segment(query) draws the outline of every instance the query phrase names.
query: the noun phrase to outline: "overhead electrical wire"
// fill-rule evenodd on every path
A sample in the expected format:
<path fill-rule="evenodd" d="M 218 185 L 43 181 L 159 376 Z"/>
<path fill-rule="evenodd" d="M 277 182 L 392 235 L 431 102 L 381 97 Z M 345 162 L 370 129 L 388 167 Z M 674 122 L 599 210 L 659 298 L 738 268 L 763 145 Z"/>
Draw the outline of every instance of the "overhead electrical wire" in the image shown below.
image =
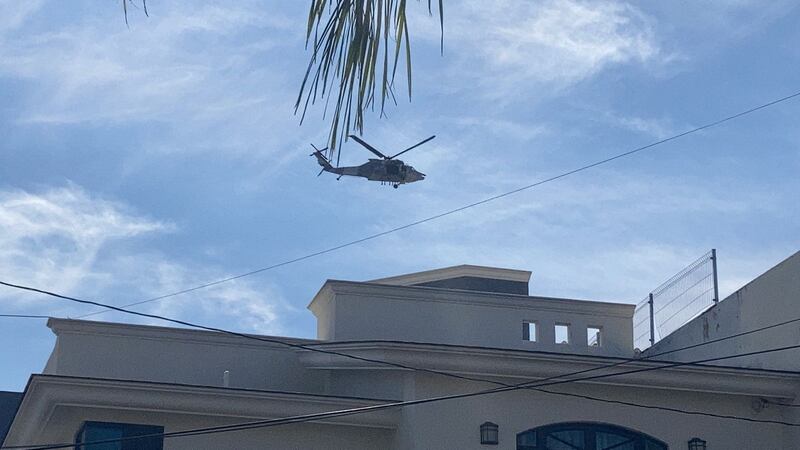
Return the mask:
<path fill-rule="evenodd" d="M 33 291 L 83 303 L 103 307 L 107 310 L 88 314 L 81 317 L 98 314 L 111 310 L 164 320 L 192 327 L 231 334 L 241 337 L 260 340 L 350 358 L 408 369 L 439 374 L 472 381 L 488 382 L 497 384 L 497 382 L 428 369 L 416 368 L 406 365 L 360 357 L 339 352 L 315 348 L 304 345 L 239 333 L 212 327 L 208 327 L 174 319 L 122 309 L 194 291 L 280 267 L 334 251 L 434 220 L 535 187 L 642 151 L 656 146 L 718 125 L 800 96 L 800 91 L 760 105 L 741 112 L 646 145 L 560 174 L 540 181 L 417 221 L 356 240 L 297 258 L 234 276 L 164 295 L 118 307 L 85 300 L 77 299 L 41 290 L 3 282 L 1 284 L 11 287 Z M 646 358 L 639 358 L 621 361 L 605 367 L 598 367 L 574 373 L 581 373 L 608 368 L 634 361 L 640 361 Z M 20 315 L 5 314 L 1 317 L 43 318 L 46 316 Z M 688 349 L 684 348 L 647 356 L 649 358 Z M 593 379 L 624 374 L 620 373 L 583 378 Z M 523 385 L 508 385 L 512 389 L 533 388 Z M 640 369 L 635 372 L 673 366 L 667 365 L 654 368 Z M 769 351 L 779 351 L 799 347 L 791 346 Z M 555 383 L 578 381 L 583 379 L 570 379 Z M 748 334 L 760 330 L 752 330 L 738 335 Z M 776 326 L 796 321 L 790 320 Z M 721 340 L 736 337 L 736 335 L 720 339 Z M 552 378 L 558 378 L 571 375 L 567 374 Z M 709 344 L 717 341 L 706 342 L 701 344 Z M 735 355 L 732 357 L 741 357 L 746 355 Z"/>
<path fill-rule="evenodd" d="M 385 360 L 363 357 L 337 351 L 318 348 L 311 345 L 305 345 L 274 338 L 248 334 L 195 323 L 159 315 L 139 312 L 97 302 L 63 295 L 41 289 L 10 283 L 0 280 L 0 285 L 22 290 L 38 293 L 74 302 L 110 308 L 116 311 L 137 316 L 160 320 L 203 330 L 217 332 L 242 338 L 260 341 L 320 353 L 343 357 L 350 359 L 394 367 L 402 369 L 422 372 L 470 381 L 483 382 L 497 384 L 495 380 L 489 380 L 477 377 L 472 377 L 444 371 L 417 367 Z M 782 322 L 679 348 L 634 358 L 622 359 L 614 363 L 599 366 L 570 373 L 553 376 L 538 380 L 538 383 L 557 379 L 615 367 L 633 362 L 639 362 L 647 360 L 661 364 L 672 364 L 664 361 L 652 361 L 652 358 L 713 344 L 719 342 L 740 337 L 797 322 L 800 322 L 800 318 L 794 318 Z"/>
<path fill-rule="evenodd" d="M 536 182 L 449 210 L 435 215 L 364 237 L 302 256 L 264 267 L 189 288 L 135 302 L 121 305 L 125 308 L 152 302 L 210 287 L 267 271 L 329 253 L 348 247 L 378 238 L 447 216 L 521 192 L 571 175 L 638 153 L 668 142 L 705 130 L 787 101 L 800 96 L 800 91 L 795 93 L 770 101 L 737 113 L 648 144 L 559 174 Z M 104 310 L 81 315 L 74 318 L 83 318 L 108 312 Z"/>
<path fill-rule="evenodd" d="M 51 316 L 43 315 L 38 315 L 18 314 L 0 314 L 0 317 L 5 318 L 21 318 L 42 319 L 49 319 L 50 317 Z"/>
<path fill-rule="evenodd" d="M 116 311 L 137 316 L 160 320 L 203 330 L 212 331 L 234 336 L 311 351 L 315 352 L 344 357 L 365 362 L 381 364 L 402 369 L 424 371 L 430 373 L 459 378 L 472 381 L 481 381 L 483 380 L 430 369 L 417 368 L 403 364 L 357 356 L 336 351 L 316 348 L 309 345 L 300 344 L 279 339 L 242 333 L 215 327 L 203 325 L 159 315 L 140 312 L 98 302 L 71 297 L 36 288 L 0 281 L 0 285 L 27 291 L 39 293 L 74 302 L 107 308 Z"/>
<path fill-rule="evenodd" d="M 510 385 L 495 381 L 489 381 L 502 387 L 460 394 L 455 394 L 411 400 L 385 403 L 377 405 L 272 419 L 235 424 L 127 437 L 92 441 L 79 444 L 71 443 L 5 446 L 0 449 L 11 449 L 46 450 L 67 448 L 156 437 L 169 438 L 245 430 L 340 417 L 379 411 L 383 410 L 486 395 L 523 389 L 537 391 L 549 394 L 567 396 L 627 406 L 700 416 L 744 421 L 754 423 L 800 427 L 800 423 L 768 419 L 756 419 L 747 417 L 698 411 L 689 411 L 670 407 L 594 397 L 586 395 L 540 389 L 540 386 L 571 383 L 578 381 L 613 377 L 628 374 L 659 370 L 667 368 L 694 365 L 717 361 L 758 355 L 800 348 L 800 344 L 794 345 L 692 361 L 671 363 L 665 366 L 652 367 L 575 379 L 570 379 L 541 384 L 535 381 L 516 385 Z"/>
<path fill-rule="evenodd" d="M 379 407 L 400 407 L 458 398 L 462 398 L 521 389 L 528 389 L 556 395 L 576 396 L 587 399 L 647 408 L 659 409 L 681 413 L 694 414 L 764 423 L 771 423 L 790 426 L 800 426 L 789 422 L 762 420 L 736 416 L 729 416 L 695 411 L 691 412 L 653 405 L 646 405 L 569 393 L 544 390 L 539 387 L 598 379 L 688 365 L 692 365 L 800 348 L 800 345 L 795 345 L 688 362 L 676 362 L 650 361 L 663 365 L 588 377 L 563 379 L 563 378 L 598 370 L 612 368 L 631 362 L 638 362 L 661 355 L 687 350 L 755 333 L 800 321 L 800 317 L 793 319 L 701 343 L 649 355 L 639 358 L 625 359 L 611 364 L 513 385 L 483 378 L 467 377 L 457 374 L 393 363 L 388 361 L 360 357 L 343 353 L 310 347 L 288 342 L 209 327 L 175 319 L 128 310 L 87 300 L 78 299 L 35 288 L 0 281 L 0 284 L 10 287 L 44 294 L 71 301 L 99 306 L 106 306 L 121 312 L 163 320 L 203 329 L 229 334 L 249 339 L 263 340 L 274 343 L 371 362 L 472 381 L 491 383 L 502 387 L 470 393 L 393 403 L 362 408 L 355 413 L 355 409 L 340 411 L 312 415 L 306 420 L 316 420 L 320 414 L 330 414 L 334 417 L 372 411 Z M 282 418 L 251 423 L 230 425 L 229 427 L 260 426 L 270 426 L 296 422 L 281 422 Z M 32 448 L 41 449 L 74 447 L 76 444 L 59 444 L 50 447 L 32 446 L 2 447 L 3 448 Z M 234 431 L 247 428 L 232 428 L 224 431 Z M 186 436 L 191 431 L 178 432 Z"/>

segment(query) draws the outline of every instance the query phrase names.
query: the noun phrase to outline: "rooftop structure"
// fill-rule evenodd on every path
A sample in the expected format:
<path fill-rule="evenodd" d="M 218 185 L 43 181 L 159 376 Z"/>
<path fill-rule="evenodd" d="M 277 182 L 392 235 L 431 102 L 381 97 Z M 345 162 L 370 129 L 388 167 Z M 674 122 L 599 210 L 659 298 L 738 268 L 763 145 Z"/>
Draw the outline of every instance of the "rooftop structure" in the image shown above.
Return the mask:
<path fill-rule="evenodd" d="M 800 375 L 790 363 L 782 366 L 766 359 L 675 366 L 660 360 L 635 359 L 632 332 L 633 305 L 527 295 L 530 272 L 473 266 L 458 266 L 363 282 L 327 280 L 308 306 L 319 322 L 317 339 L 254 335 L 254 339 L 200 330 L 50 318 L 48 324 L 58 339 L 42 374 L 32 375 L 4 445 L 23 445 L 92 440 L 102 428 L 123 435 L 168 432 L 361 407 L 482 390 L 492 387 L 553 378 L 623 364 L 594 373 L 629 373 L 528 390 L 506 392 L 273 427 L 176 438 L 159 438 L 139 449 L 254 448 L 358 449 L 507 448 L 530 450 L 564 448 L 547 442 L 581 435 L 577 449 L 655 450 L 682 449 L 695 437 L 715 448 L 780 449 L 800 447 L 798 428 L 777 426 L 776 421 L 800 423 L 800 412 L 776 405 L 796 402 Z M 799 255 L 795 255 L 645 352 L 657 352 L 724 336 L 723 316 L 740 321 L 727 331 L 737 331 L 783 317 L 800 317 Z M 751 340 L 765 348 L 786 345 L 786 332 Z M 743 351 L 733 345 L 706 349 L 715 354 Z M 774 317 L 754 320 L 763 308 L 775 308 Z M 737 425 L 747 432 L 730 433 Z M 724 417 L 743 417 L 748 423 Z"/>

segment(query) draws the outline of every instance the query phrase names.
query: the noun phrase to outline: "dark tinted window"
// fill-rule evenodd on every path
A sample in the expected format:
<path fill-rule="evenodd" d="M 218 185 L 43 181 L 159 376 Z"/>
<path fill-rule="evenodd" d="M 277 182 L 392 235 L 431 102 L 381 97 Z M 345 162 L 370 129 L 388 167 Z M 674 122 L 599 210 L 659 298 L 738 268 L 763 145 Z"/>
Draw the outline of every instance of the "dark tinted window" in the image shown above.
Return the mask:
<path fill-rule="evenodd" d="M 517 435 L 517 450 L 667 450 L 667 445 L 652 437 L 624 428 L 608 424 L 586 423 L 564 423 L 545 426 L 528 430 Z"/>
<path fill-rule="evenodd" d="M 160 426 L 89 421 L 85 423 L 77 433 L 75 443 L 80 445 L 75 448 L 82 450 L 163 450 L 163 436 L 155 436 L 131 439 L 137 436 L 143 436 L 155 434 L 163 434 L 164 428 Z M 93 442 L 120 439 L 114 442 L 89 444 Z"/>

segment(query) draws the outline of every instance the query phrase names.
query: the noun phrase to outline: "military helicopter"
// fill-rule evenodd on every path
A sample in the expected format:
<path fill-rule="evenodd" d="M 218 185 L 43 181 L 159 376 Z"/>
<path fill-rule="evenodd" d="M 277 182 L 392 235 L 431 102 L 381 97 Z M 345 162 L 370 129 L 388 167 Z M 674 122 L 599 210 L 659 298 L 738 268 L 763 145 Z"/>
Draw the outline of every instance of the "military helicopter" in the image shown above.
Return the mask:
<path fill-rule="evenodd" d="M 338 175 L 337 180 L 344 176 L 364 177 L 372 181 L 379 181 L 383 184 L 390 184 L 396 189 L 401 184 L 405 184 L 423 180 L 425 175 L 402 161 L 395 158 L 435 138 L 435 135 L 428 138 L 390 157 L 385 155 L 355 135 L 350 135 L 354 140 L 382 159 L 370 158 L 368 162 L 358 166 L 334 167 L 328 159 L 321 153 L 328 148 L 319 149 L 312 144 L 315 151 L 310 155 L 316 157 L 317 161 L 322 168 L 318 176 L 325 172 L 333 173 Z"/>

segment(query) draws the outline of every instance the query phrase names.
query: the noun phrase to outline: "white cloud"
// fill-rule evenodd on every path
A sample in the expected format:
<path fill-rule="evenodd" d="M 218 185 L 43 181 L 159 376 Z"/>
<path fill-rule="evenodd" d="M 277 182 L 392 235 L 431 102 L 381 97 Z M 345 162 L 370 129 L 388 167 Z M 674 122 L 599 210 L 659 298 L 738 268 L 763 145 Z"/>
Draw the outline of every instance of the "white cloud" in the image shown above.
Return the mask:
<path fill-rule="evenodd" d="M 525 122 L 494 117 L 468 117 L 467 116 L 450 118 L 451 123 L 462 128 L 475 130 L 476 129 L 490 136 L 501 136 L 509 138 L 521 143 L 529 141 L 542 136 L 549 131 L 548 127 L 544 125 L 529 122 Z"/>
<path fill-rule="evenodd" d="M 57 292 L 119 305 L 200 284 L 230 275 L 216 267 L 189 262 L 175 262 L 159 251 L 147 250 L 141 239 L 175 231 L 174 225 L 142 216 L 121 203 L 96 197 L 76 185 L 70 184 L 65 187 L 53 188 L 36 193 L 19 190 L 0 191 L 0 280 L 38 287 Z M 276 288 L 268 283 L 251 280 L 239 280 L 218 287 L 149 304 L 136 309 L 182 317 L 193 316 L 217 322 L 221 319 L 231 319 L 247 329 L 259 332 L 275 332 L 281 329 L 278 324 L 279 314 L 290 310 Z M 42 296 L 3 289 L 0 294 L 4 310 L 75 316 L 95 311 Z M 93 316 L 102 319 L 108 316 Z"/>
<path fill-rule="evenodd" d="M 511 91 L 519 92 L 534 83 L 565 87 L 594 75 L 610 65 L 633 62 L 650 63 L 665 58 L 656 38 L 653 21 L 634 6 L 619 1 L 599 1 L 553 0 L 542 2 L 533 2 L 522 0 L 504 0 L 489 2 L 462 2 L 445 12 L 445 32 L 446 54 L 455 53 L 459 59 L 454 76 L 463 77 L 474 77 L 480 80 L 482 90 L 490 89 L 497 95 L 506 95 Z M 418 13 L 416 19 L 421 37 L 438 40 L 438 28 Z"/>
<path fill-rule="evenodd" d="M 684 127 L 679 129 L 673 125 L 671 120 L 667 119 L 651 118 L 616 115 L 612 113 L 606 113 L 605 118 L 609 122 L 620 127 L 651 136 L 657 139 L 663 139 L 679 132 L 689 129 L 689 127 Z"/>
<path fill-rule="evenodd" d="M 689 176 L 642 175 L 597 169 L 568 179 L 539 187 L 384 237 L 351 251 L 348 259 L 361 262 L 350 277 L 378 277 L 465 263 L 533 270 L 532 292 L 539 294 L 616 301 L 637 302 L 652 289 L 715 245 L 725 257 L 723 295 L 742 279 L 754 276 L 753 268 L 765 268 L 777 261 L 775 248 L 755 248 L 732 255 L 732 250 L 740 244 L 726 235 L 727 226 L 755 216 L 776 217 L 783 211 L 782 205 L 769 189 L 752 186 L 731 196 L 728 186 Z M 462 184 L 445 182 L 439 196 L 414 195 L 408 202 L 414 205 L 413 214 L 405 208 L 393 206 L 399 212 L 395 215 L 381 214 L 386 219 L 369 232 L 379 232 L 533 182 L 548 175 L 538 176 L 483 166 L 483 175 Z M 393 267 L 388 271 L 379 271 L 390 262 Z M 482 189 L 474 189 L 476 182 L 486 186 Z M 749 264 L 750 258 L 759 260 L 759 264 Z M 463 193 L 464 184 L 474 188 Z"/>
<path fill-rule="evenodd" d="M 0 33 L 11 31 L 16 29 L 29 18 L 33 14 L 40 9 L 43 0 L 29 0 L 22 2 L 11 0 L 0 0 Z"/>
<path fill-rule="evenodd" d="M 280 321 L 283 314 L 296 311 L 284 299 L 278 288 L 270 283 L 253 278 L 248 280 L 235 280 L 189 293 L 130 307 L 131 309 L 169 317 L 186 318 L 206 324 L 219 324 L 231 319 L 244 329 L 267 334 L 277 334 L 284 329 Z M 120 258 L 114 263 L 113 272 L 125 275 L 125 279 L 118 283 L 138 291 L 134 301 L 156 297 L 231 276 L 215 267 L 205 267 L 197 264 L 175 263 L 158 254 L 136 254 Z M 92 314 L 86 318 L 101 320 L 133 320 L 155 325 L 170 326 L 174 325 L 160 320 L 140 319 L 130 316 L 109 312 L 102 314 Z"/>
<path fill-rule="evenodd" d="M 284 150 L 271 127 L 296 126 L 298 119 L 292 115 L 296 76 L 278 68 L 287 62 L 280 55 L 282 46 L 289 46 L 302 55 L 303 26 L 262 4 L 244 2 L 228 5 L 197 5 L 191 2 L 151 5 L 150 18 L 130 9 L 131 29 L 124 27 L 121 10 L 92 5 L 98 14 L 39 33 L 28 32 L 0 42 L 0 74 L 26 79 L 26 99 L 16 118 L 19 124 L 55 124 L 100 123 L 132 124 L 157 128 L 157 124 L 164 124 L 169 137 L 146 149 L 150 152 L 223 151 L 253 157 Z M 58 14 L 58 8 L 77 7 L 64 4 L 45 7 L 41 13 Z M 264 67 L 264 61 L 270 61 L 271 71 Z"/>
<path fill-rule="evenodd" d="M 0 268 L 5 278 L 31 284 L 49 286 L 58 291 L 71 291 L 81 282 L 94 276 L 93 269 L 100 250 L 113 242 L 171 229 L 171 225 L 134 215 L 122 205 L 111 201 L 93 198 L 78 186 L 70 185 L 63 188 L 51 189 L 38 194 L 18 190 L 0 191 L 0 245 L 3 249 Z"/>

